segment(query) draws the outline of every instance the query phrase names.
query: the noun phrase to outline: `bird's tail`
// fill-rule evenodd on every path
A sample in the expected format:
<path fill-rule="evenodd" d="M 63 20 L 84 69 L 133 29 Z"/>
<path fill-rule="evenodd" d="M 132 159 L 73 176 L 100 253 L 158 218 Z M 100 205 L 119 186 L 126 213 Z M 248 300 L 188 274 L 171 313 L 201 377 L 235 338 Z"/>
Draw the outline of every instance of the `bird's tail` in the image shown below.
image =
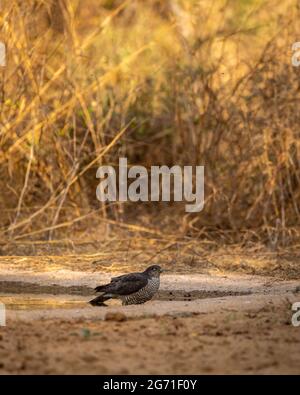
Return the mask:
<path fill-rule="evenodd" d="M 110 286 L 108 285 L 110 284 L 105 284 L 107 285 L 102 285 L 98 286 L 95 288 L 93 289 L 97 292 L 104 292 L 106 291 L 106 287 Z"/>
<path fill-rule="evenodd" d="M 105 301 L 106 301 L 111 298 L 109 297 L 111 296 L 107 296 L 104 294 L 102 295 L 100 295 L 88 302 L 89 303 L 93 306 L 105 306 Z"/>

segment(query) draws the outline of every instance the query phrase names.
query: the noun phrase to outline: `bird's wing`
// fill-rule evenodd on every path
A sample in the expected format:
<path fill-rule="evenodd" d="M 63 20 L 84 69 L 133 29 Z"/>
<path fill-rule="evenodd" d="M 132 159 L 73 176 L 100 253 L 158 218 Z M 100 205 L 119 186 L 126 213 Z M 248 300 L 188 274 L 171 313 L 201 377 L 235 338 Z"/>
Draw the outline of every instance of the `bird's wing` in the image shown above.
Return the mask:
<path fill-rule="evenodd" d="M 141 273 L 136 272 L 138 273 L 134 273 L 124 274 L 116 277 L 112 277 L 111 280 L 111 282 L 120 281 L 118 280 L 127 279 L 130 275 L 130 278 L 134 278 L 139 277 L 139 276 Z"/>
<path fill-rule="evenodd" d="M 114 278 L 110 284 L 105 287 L 105 292 L 109 293 L 113 293 L 117 295 L 129 295 L 138 291 L 142 288 L 146 286 L 148 282 L 148 277 L 140 273 L 131 273 Z"/>

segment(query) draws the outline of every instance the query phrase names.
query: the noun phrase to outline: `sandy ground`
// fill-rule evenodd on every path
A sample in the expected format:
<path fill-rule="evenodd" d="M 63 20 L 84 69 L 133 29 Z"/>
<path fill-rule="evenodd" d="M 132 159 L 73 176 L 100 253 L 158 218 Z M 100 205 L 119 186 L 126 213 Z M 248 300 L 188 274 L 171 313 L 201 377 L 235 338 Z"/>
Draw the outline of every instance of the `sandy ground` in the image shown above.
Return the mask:
<path fill-rule="evenodd" d="M 82 271 L 63 264 L 39 271 L 30 266 L 23 265 L 24 260 L 19 258 L 19 265 L 8 265 L 1 262 L 0 301 L 6 305 L 7 318 L 6 327 L 0 327 L 0 374 L 68 374 L 141 374 L 262 373 L 285 373 L 300 374 L 300 327 L 293 327 L 291 323 L 292 313 L 291 304 L 300 300 L 299 282 L 270 277 L 240 274 L 181 274 L 169 272 L 162 276 L 161 289 L 155 300 L 139 306 L 120 306 L 115 300 L 106 307 L 92 307 L 86 303 L 93 295 L 92 289 L 95 285 L 108 280 L 110 276 L 107 272 Z"/>
<path fill-rule="evenodd" d="M 300 328 L 291 326 L 291 303 L 296 298 L 290 294 L 289 298 L 265 296 L 246 304 L 226 300 L 217 304 L 218 298 L 202 312 L 181 314 L 166 314 L 158 316 L 142 316 L 131 318 L 121 314 L 109 314 L 105 320 L 80 317 L 42 318 L 10 321 L 8 326 L 1 328 L 0 337 L 0 373 L 5 374 L 56 374 L 190 374 L 237 373 L 253 374 L 282 373 L 300 374 Z M 159 310 L 159 302 L 150 302 L 149 305 Z"/>

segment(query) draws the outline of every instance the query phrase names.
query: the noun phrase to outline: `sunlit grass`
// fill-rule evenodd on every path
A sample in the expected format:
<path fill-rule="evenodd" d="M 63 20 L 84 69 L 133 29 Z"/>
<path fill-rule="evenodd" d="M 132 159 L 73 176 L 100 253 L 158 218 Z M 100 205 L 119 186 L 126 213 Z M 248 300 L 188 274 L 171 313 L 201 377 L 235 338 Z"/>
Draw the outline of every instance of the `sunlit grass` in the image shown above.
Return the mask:
<path fill-rule="evenodd" d="M 126 155 L 131 162 L 148 166 L 152 164 L 204 164 L 206 168 L 206 208 L 198 217 L 184 218 L 181 208 L 177 209 L 178 222 L 185 229 L 221 229 L 238 232 L 244 229 L 260 230 L 268 241 L 278 238 L 284 242 L 296 236 L 299 217 L 299 138 L 297 109 L 299 72 L 290 65 L 290 47 L 296 38 L 298 12 L 295 1 L 214 1 L 208 6 L 206 1 L 102 1 L 90 0 L 88 5 L 74 0 L 67 0 L 63 3 L 47 1 L 22 1 L 2 1 L 0 38 L 7 46 L 7 67 L 1 70 L 0 150 L 1 182 L 0 206 L 8 210 L 2 217 L 2 237 L 53 235 L 54 230 L 61 226 L 64 231 L 75 223 L 88 221 L 95 210 L 95 167 L 105 162 L 116 163 L 118 155 Z M 119 204 L 110 209 L 102 207 L 101 216 L 112 217 L 118 222 L 124 211 Z M 90 208 L 90 215 L 82 214 L 82 209 Z M 29 213 L 28 208 L 40 206 Z M 67 213 L 65 207 L 73 207 Z"/>

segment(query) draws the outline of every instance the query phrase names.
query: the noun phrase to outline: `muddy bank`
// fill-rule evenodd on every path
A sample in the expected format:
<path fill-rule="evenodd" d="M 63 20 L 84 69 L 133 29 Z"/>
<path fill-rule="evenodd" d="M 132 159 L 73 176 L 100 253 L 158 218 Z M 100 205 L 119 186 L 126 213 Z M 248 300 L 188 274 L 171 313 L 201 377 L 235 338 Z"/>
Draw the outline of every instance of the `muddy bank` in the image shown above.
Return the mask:
<path fill-rule="evenodd" d="M 295 292 L 300 291 L 300 282 L 293 280 L 284 281 L 282 280 L 277 280 L 272 277 L 265 277 L 253 275 L 228 274 L 224 275 L 197 274 L 193 273 L 185 274 L 175 274 L 163 274 L 161 277 L 161 284 L 160 288 L 162 300 L 166 299 L 173 294 L 175 300 L 181 299 L 180 295 L 190 297 L 208 297 L 233 295 L 242 295 L 256 293 L 281 293 L 287 291 L 291 291 Z M 87 295 L 93 294 L 95 286 L 105 283 L 110 281 L 111 277 L 121 273 L 115 272 L 110 273 L 102 272 L 93 273 L 89 272 L 64 269 L 43 271 L 37 270 L 20 270 L 20 268 L 6 268 L 0 265 L 1 274 L 0 281 L 0 293 L 31 293 Z"/>

